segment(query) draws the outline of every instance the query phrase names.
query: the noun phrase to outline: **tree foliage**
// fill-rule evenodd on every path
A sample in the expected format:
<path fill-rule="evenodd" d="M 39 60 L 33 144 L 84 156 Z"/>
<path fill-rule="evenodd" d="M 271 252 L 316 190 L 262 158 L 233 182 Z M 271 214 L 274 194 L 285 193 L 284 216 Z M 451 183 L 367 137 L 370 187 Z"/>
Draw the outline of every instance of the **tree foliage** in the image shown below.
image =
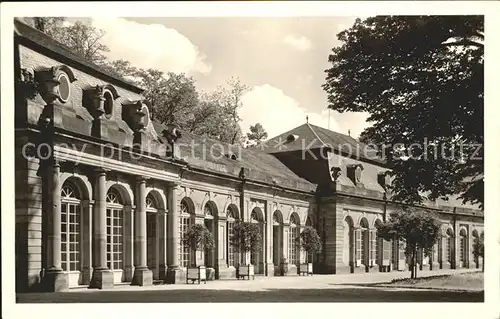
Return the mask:
<path fill-rule="evenodd" d="M 328 59 L 332 67 L 326 70 L 326 82 L 323 87 L 327 94 L 330 108 L 339 112 L 368 112 L 371 126 L 362 133 L 361 140 L 376 145 L 380 151 L 385 145 L 384 156 L 392 171 L 394 199 L 410 203 L 421 202 L 423 198 L 420 194 L 427 193 L 430 200 L 458 193 L 464 202 L 483 204 L 483 200 L 484 139 L 483 114 L 484 71 L 483 16 L 377 16 L 362 21 L 358 18 L 352 27 L 338 34 L 341 45 L 333 49 Z"/>
<path fill-rule="evenodd" d="M 322 248 L 321 240 L 316 230 L 316 229 L 311 226 L 305 226 L 301 233 L 299 238 L 302 249 L 307 252 L 307 258 L 310 253 L 314 253 L 320 251 Z M 306 262 L 310 262 L 309 260 Z"/>
<path fill-rule="evenodd" d="M 250 131 L 247 135 L 247 139 L 255 144 L 259 144 L 262 140 L 266 140 L 268 136 L 268 134 L 260 123 L 256 123 L 255 125 L 251 125 L 249 129 Z"/>
<path fill-rule="evenodd" d="M 45 33 L 68 47 L 74 52 L 94 63 L 98 64 L 102 64 L 106 62 L 105 53 L 110 51 L 108 47 L 102 43 L 102 39 L 105 34 L 103 30 L 96 28 L 89 24 L 78 21 L 71 23 L 64 24 L 67 18 L 61 17 L 33 17 L 30 24 L 40 31 Z"/>
<path fill-rule="evenodd" d="M 405 244 L 405 254 L 410 257 L 411 262 L 410 266 L 412 278 L 416 278 L 416 258 L 417 252 L 420 248 L 426 255 L 430 255 L 433 246 L 437 241 L 439 237 L 441 224 L 439 218 L 432 213 L 424 211 L 408 209 L 403 209 L 392 213 L 388 221 L 377 225 L 377 235 L 382 238 L 389 241 L 394 239 L 403 240 Z"/>
<path fill-rule="evenodd" d="M 475 238 L 473 244 L 473 250 L 472 252 L 476 260 L 476 262 L 479 261 L 479 257 L 483 258 L 482 266 L 484 272 L 484 233 L 481 233 L 479 237 Z"/>
<path fill-rule="evenodd" d="M 237 78 L 230 78 L 225 85 L 220 85 L 213 91 L 200 94 L 197 89 L 195 81 L 192 77 L 182 73 L 165 72 L 152 68 L 143 69 L 135 67 L 128 61 L 122 60 L 108 61 L 103 53 L 110 51 L 108 47 L 101 42 L 105 32 L 88 24 L 78 21 L 73 24 L 64 24 L 67 18 L 44 18 L 29 18 L 29 23 L 70 48 L 74 52 L 97 64 L 126 81 L 145 89 L 143 95 L 151 104 L 151 117 L 155 120 L 167 124 L 173 124 L 186 131 L 201 135 L 227 143 L 234 144 L 242 142 L 243 135 L 240 126 L 239 110 L 242 105 L 242 95 L 250 89 Z"/>
<path fill-rule="evenodd" d="M 232 244 L 241 252 L 258 252 L 262 250 L 262 237 L 261 230 L 258 224 L 249 222 L 237 222 L 233 227 L 233 233 L 230 239 Z"/>
<path fill-rule="evenodd" d="M 34 17 L 30 18 L 25 18 L 24 21 L 33 27 L 42 32 L 52 37 L 54 37 L 57 31 L 61 28 L 63 23 L 66 21 L 66 17 Z"/>
<path fill-rule="evenodd" d="M 207 229 L 205 225 L 201 224 L 194 224 L 189 227 L 187 231 L 184 235 L 182 239 L 184 245 L 188 247 L 194 252 L 205 249 L 209 249 L 213 248 L 215 244 L 213 236 L 211 232 Z M 195 267 L 196 265 L 196 258 L 195 260 Z"/>
<path fill-rule="evenodd" d="M 204 102 L 217 110 L 217 111 L 212 118 L 208 119 L 205 130 L 208 136 L 230 144 L 236 144 L 242 142 L 243 135 L 239 123 L 242 121 L 239 115 L 239 111 L 242 106 L 242 97 L 249 89 L 249 87 L 241 82 L 239 78 L 231 77 L 224 86 L 218 86 L 214 91 L 203 94 L 202 98 Z"/>

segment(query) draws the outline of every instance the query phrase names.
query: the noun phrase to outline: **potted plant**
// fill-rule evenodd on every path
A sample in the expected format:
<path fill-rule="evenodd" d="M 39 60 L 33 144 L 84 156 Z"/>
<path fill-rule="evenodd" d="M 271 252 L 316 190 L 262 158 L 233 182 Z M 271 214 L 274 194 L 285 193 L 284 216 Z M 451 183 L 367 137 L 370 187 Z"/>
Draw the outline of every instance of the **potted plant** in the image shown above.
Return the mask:
<path fill-rule="evenodd" d="M 214 240 L 212 235 L 208 229 L 202 224 L 195 224 L 190 226 L 183 238 L 183 244 L 190 248 L 190 249 L 195 255 L 198 250 L 210 249 L 214 247 Z M 199 284 L 202 280 L 205 284 L 207 278 L 206 273 L 206 269 L 203 265 L 197 266 L 196 259 L 194 257 L 194 265 L 187 266 L 186 284 L 189 281 L 193 282 L 198 281 Z"/>
<path fill-rule="evenodd" d="M 299 269 L 299 275 L 302 274 L 313 275 L 313 261 L 309 259 L 309 254 L 312 254 L 320 250 L 322 246 L 320 238 L 317 232 L 314 228 L 310 226 L 306 226 L 302 231 L 299 238 L 301 247 L 306 253 L 306 263 L 300 264 Z"/>
<path fill-rule="evenodd" d="M 249 222 L 240 222 L 234 225 L 233 232 L 232 240 L 238 250 L 243 253 L 244 259 L 243 264 L 238 266 L 238 271 L 237 275 L 238 279 L 241 277 L 254 278 L 254 265 L 247 262 L 247 252 L 257 253 L 262 250 L 262 239 L 261 230 L 258 224 L 253 223 Z"/>

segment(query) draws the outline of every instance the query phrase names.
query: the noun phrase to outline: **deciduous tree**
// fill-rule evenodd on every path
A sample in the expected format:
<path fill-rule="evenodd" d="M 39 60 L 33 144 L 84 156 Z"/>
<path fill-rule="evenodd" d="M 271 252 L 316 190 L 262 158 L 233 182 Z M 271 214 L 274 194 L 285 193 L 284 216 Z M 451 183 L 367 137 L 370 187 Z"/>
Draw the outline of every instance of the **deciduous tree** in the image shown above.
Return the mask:
<path fill-rule="evenodd" d="M 201 224 L 194 224 L 190 226 L 182 239 L 184 245 L 188 247 L 194 252 L 201 250 L 213 248 L 214 244 L 214 240 L 213 236 L 209 230 L 207 229 L 205 225 Z M 194 266 L 197 268 L 196 257 L 194 261 Z"/>
<path fill-rule="evenodd" d="M 436 215 L 430 212 L 411 209 L 403 209 L 392 213 L 391 212 L 389 220 L 384 223 L 377 225 L 377 232 L 378 236 L 386 240 L 392 240 L 396 239 L 404 241 L 405 245 L 405 254 L 410 257 L 410 262 L 411 278 L 417 278 L 417 265 L 416 258 L 418 250 L 422 249 L 425 255 L 429 255 L 433 246 L 437 241 L 440 233 L 440 227 L 441 223 Z"/>
<path fill-rule="evenodd" d="M 480 233 L 482 234 L 478 237 L 474 239 L 473 248 L 473 254 L 477 262 L 478 261 L 480 256 L 483 259 L 482 262 L 482 269 L 484 272 L 484 233 Z"/>
<path fill-rule="evenodd" d="M 230 239 L 240 252 L 244 253 L 251 252 L 255 253 L 261 251 L 262 247 L 262 237 L 261 230 L 258 224 L 253 223 L 249 222 L 237 222 L 233 227 L 233 234 Z"/>
<path fill-rule="evenodd" d="M 306 262 L 312 262 L 312 260 L 308 260 L 310 254 L 320 251 L 322 248 L 321 240 L 317 232 L 314 228 L 310 226 L 306 226 L 302 231 L 299 238 L 302 249 L 307 252 L 306 257 Z"/>
<path fill-rule="evenodd" d="M 328 59 L 332 66 L 326 72 L 326 83 L 322 86 L 327 93 L 330 108 L 339 112 L 368 112 L 371 126 L 362 133 L 362 141 L 375 144 L 379 150 L 385 145 L 384 157 L 392 170 L 394 199 L 410 203 L 421 202 L 425 192 L 430 200 L 456 194 L 466 202 L 476 203 L 482 206 L 484 197 L 483 187 L 484 151 L 483 105 L 484 79 L 483 16 L 378 16 L 363 20 L 357 19 L 352 27 L 338 34 L 341 45 L 332 49 Z"/>
<path fill-rule="evenodd" d="M 59 29 L 63 27 L 63 23 L 66 21 L 66 17 L 33 17 L 31 18 L 24 18 L 24 21 L 33 27 L 42 32 L 54 38 L 54 35 Z"/>
<path fill-rule="evenodd" d="M 29 18 L 29 23 L 69 47 L 72 51 L 97 64 L 125 80 L 145 89 L 143 95 L 152 105 L 151 114 L 152 118 L 163 123 L 174 124 L 185 130 L 227 143 L 234 144 L 240 141 L 243 137 L 240 126 L 239 110 L 241 106 L 241 97 L 249 89 L 237 78 L 230 78 L 225 85 L 218 86 L 214 91 L 202 94 L 198 93 L 194 79 L 182 73 L 165 72 L 152 68 L 144 69 L 133 66 L 129 61 L 123 60 L 108 61 L 103 53 L 110 51 L 102 42 L 102 37 L 106 34 L 103 30 L 95 28 L 90 24 L 79 21 L 72 23 L 64 24 L 65 18 Z"/>
<path fill-rule="evenodd" d="M 250 132 L 247 135 L 247 139 L 255 144 L 259 143 L 263 140 L 267 139 L 268 135 L 268 134 L 260 123 L 256 123 L 255 125 L 249 127 Z"/>

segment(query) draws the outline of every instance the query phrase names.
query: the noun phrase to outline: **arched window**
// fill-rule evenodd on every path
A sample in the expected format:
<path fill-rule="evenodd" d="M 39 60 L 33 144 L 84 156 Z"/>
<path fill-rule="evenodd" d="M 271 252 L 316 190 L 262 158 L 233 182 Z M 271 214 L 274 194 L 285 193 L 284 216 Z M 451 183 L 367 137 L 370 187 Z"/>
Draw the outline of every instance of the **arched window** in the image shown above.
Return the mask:
<path fill-rule="evenodd" d="M 232 239 L 233 233 L 233 228 L 235 223 L 237 219 L 237 213 L 233 207 L 234 206 L 229 206 L 226 211 L 227 221 L 227 262 L 228 266 L 235 266 L 235 244 L 234 244 Z"/>
<path fill-rule="evenodd" d="M 155 270 L 156 268 L 158 251 L 157 248 L 157 237 L 158 213 L 158 209 L 157 202 L 154 196 L 150 192 L 146 198 L 146 218 L 147 232 L 147 265 L 150 270 Z"/>
<path fill-rule="evenodd" d="M 180 251 L 180 255 L 179 262 L 182 267 L 188 267 L 189 265 L 194 263 L 194 259 L 195 257 L 188 246 L 185 246 L 182 241 L 182 239 L 192 223 L 192 216 L 193 212 L 189 208 L 187 201 L 183 199 L 180 204 L 180 221 L 179 225 L 180 231 L 179 230 L 180 236 L 179 235 L 180 244 L 179 242 Z"/>
<path fill-rule="evenodd" d="M 107 265 L 110 270 L 124 270 L 123 259 L 123 254 L 124 250 L 123 245 L 123 201 L 119 192 L 116 189 L 112 188 L 107 193 L 106 217 L 107 235 Z"/>
<path fill-rule="evenodd" d="M 58 92 L 59 90 L 59 95 L 58 97 L 61 102 L 66 103 L 70 99 L 71 95 L 71 82 L 68 75 L 66 73 L 62 72 L 58 74 L 57 80 L 59 81 Z"/>
<path fill-rule="evenodd" d="M 273 226 L 272 230 L 273 242 L 273 260 L 275 264 L 279 264 L 283 256 L 283 247 L 284 249 L 283 240 L 283 228 L 282 215 L 280 211 L 276 210 L 273 214 Z"/>
<path fill-rule="evenodd" d="M 297 239 L 299 238 L 300 230 L 300 222 L 298 219 L 295 214 L 293 214 L 290 219 L 289 242 L 289 263 L 298 265 L 300 261 L 299 256 L 298 250 L 299 244 L 298 246 Z"/>
<path fill-rule="evenodd" d="M 205 204 L 204 211 L 204 224 L 205 226 L 213 236 L 214 233 L 214 217 L 217 213 L 215 205 L 216 204 L 212 202 L 208 202 Z M 214 257 L 213 250 L 211 249 L 205 249 L 204 256 L 205 266 L 209 267 L 213 267 L 215 262 Z"/>
<path fill-rule="evenodd" d="M 453 240 L 453 230 L 450 228 L 448 228 L 446 232 L 446 253 L 447 253 L 446 257 L 447 262 L 452 263 L 452 258 Z"/>
<path fill-rule="evenodd" d="M 465 228 L 461 228 L 459 233 L 460 237 L 460 247 L 459 260 L 462 267 L 466 266 L 467 256 L 468 251 L 467 250 L 467 232 Z"/>
<path fill-rule="evenodd" d="M 147 223 L 147 229 L 148 237 L 152 237 L 156 236 L 157 228 L 157 215 L 158 209 L 156 201 L 154 197 L 150 194 L 146 197 L 146 201 Z"/>
<path fill-rule="evenodd" d="M 73 183 L 66 181 L 61 190 L 61 264 L 63 271 L 81 271 L 80 264 L 81 259 L 80 252 L 80 238 L 81 202 L 81 198 L 77 188 Z"/>
<path fill-rule="evenodd" d="M 263 218 L 261 210 L 258 208 L 254 208 L 251 213 L 250 220 L 250 222 L 258 225 L 262 239 L 263 241 L 264 235 L 264 229 Z M 250 259 L 251 264 L 256 265 L 258 265 L 264 261 L 263 251 L 262 250 L 259 252 L 251 252 L 250 257 L 251 261 Z M 260 266 L 256 268 L 256 273 L 263 273 L 263 268 L 262 270 Z"/>
<path fill-rule="evenodd" d="M 361 241 L 359 246 L 360 248 L 360 255 L 361 263 L 366 266 L 370 263 L 368 262 L 369 254 L 369 226 L 367 220 L 363 218 L 360 223 L 361 236 L 360 241 Z"/>
<path fill-rule="evenodd" d="M 111 118 L 113 113 L 114 98 L 112 92 L 108 90 L 105 90 L 103 96 L 105 100 L 104 103 L 104 109 L 106 118 Z"/>

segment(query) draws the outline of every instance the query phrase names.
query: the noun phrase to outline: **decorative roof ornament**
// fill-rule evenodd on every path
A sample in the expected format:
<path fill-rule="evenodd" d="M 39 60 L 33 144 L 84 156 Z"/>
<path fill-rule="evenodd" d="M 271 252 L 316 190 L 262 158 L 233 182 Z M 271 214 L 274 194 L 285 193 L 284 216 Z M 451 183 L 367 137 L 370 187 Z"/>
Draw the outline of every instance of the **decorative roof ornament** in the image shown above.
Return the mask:
<path fill-rule="evenodd" d="M 361 175 L 364 168 L 362 164 L 358 163 L 354 164 L 351 164 L 347 166 L 347 174 L 354 184 L 358 186 L 358 185 L 362 185 L 361 180 Z"/>
<path fill-rule="evenodd" d="M 110 94 L 107 97 L 115 101 L 119 96 L 117 91 L 112 85 L 106 84 L 108 85 L 97 85 L 88 89 L 84 91 L 85 96 L 87 105 L 87 108 L 92 116 L 96 119 L 101 117 L 106 111 L 104 106 L 106 100 L 106 94 Z"/>
<path fill-rule="evenodd" d="M 149 111 L 147 106 L 147 102 L 141 99 L 142 100 L 138 100 L 130 101 L 132 100 L 127 100 L 122 103 L 123 108 L 122 115 L 123 119 L 127 122 L 130 128 L 135 132 L 142 132 L 149 123 Z"/>
<path fill-rule="evenodd" d="M 61 97 L 59 90 L 60 81 L 61 75 L 65 75 L 69 83 L 76 81 L 76 77 L 74 75 L 72 71 L 68 66 L 64 65 L 57 66 L 38 70 L 35 73 L 35 77 L 39 84 L 40 93 L 44 101 L 48 104 L 53 104 L 55 100 Z"/>
<path fill-rule="evenodd" d="M 175 143 L 178 139 L 182 137 L 182 134 L 180 130 L 173 124 L 168 124 L 166 129 L 162 132 L 164 137 L 166 138 L 169 144 L 171 144 Z"/>
<path fill-rule="evenodd" d="M 331 172 L 331 176 L 334 182 L 336 182 L 341 175 L 341 168 L 339 167 L 331 167 L 330 172 Z"/>

